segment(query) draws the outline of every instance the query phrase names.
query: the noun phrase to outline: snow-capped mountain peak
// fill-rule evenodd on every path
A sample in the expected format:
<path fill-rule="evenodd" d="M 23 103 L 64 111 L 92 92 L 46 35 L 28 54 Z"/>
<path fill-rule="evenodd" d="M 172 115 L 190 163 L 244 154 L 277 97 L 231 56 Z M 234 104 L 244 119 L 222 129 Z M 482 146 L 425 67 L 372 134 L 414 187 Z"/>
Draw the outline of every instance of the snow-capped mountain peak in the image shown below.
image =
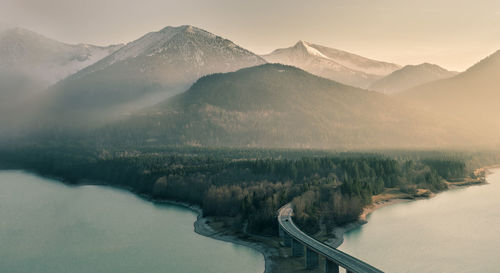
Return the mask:
<path fill-rule="evenodd" d="M 343 51 L 314 44 L 300 40 L 293 47 L 278 49 L 267 55 L 262 56 L 269 62 L 279 63 L 296 66 L 309 72 L 324 77 L 347 84 L 362 87 L 366 87 L 374 81 L 400 68 L 398 65 L 373 60 L 357 55 Z"/>
<path fill-rule="evenodd" d="M 123 49 L 118 51 L 114 54 L 113 54 L 108 62 L 108 65 L 131 58 L 135 58 L 141 54 L 154 50 L 161 46 L 162 42 L 168 41 L 170 39 L 176 34 L 178 33 L 178 28 L 167 27 L 157 32 L 152 32 L 145 35 L 141 38 L 132 42 L 128 43 Z"/>
<path fill-rule="evenodd" d="M 176 27 L 168 26 L 156 32 L 151 32 L 134 41 L 129 43 L 122 48 L 100 62 L 85 71 L 87 73 L 95 72 L 120 62 L 126 61 L 138 58 L 148 58 L 151 60 L 158 57 L 164 60 L 164 62 L 171 63 L 182 58 L 184 62 L 194 62 L 195 65 L 201 67 L 209 63 L 207 59 L 211 59 L 215 55 L 219 55 L 220 60 L 227 59 L 221 63 L 228 67 L 228 71 L 233 71 L 229 67 L 233 66 L 240 68 L 248 66 L 246 65 L 236 65 L 240 57 L 245 58 L 256 64 L 261 64 L 265 62 L 262 58 L 238 46 L 230 41 L 206 31 L 190 25 L 185 25 Z M 225 70 L 220 72 L 226 72 Z"/>
<path fill-rule="evenodd" d="M 192 26 L 182 26 L 178 27 L 167 27 L 155 32 L 148 33 L 136 40 L 127 44 L 114 53 L 61 82 L 49 91 L 54 97 L 53 101 L 64 101 L 64 107 L 56 109 L 51 106 L 49 111 L 79 112 L 75 116 L 82 115 L 82 121 L 87 122 L 85 117 L 89 112 L 98 113 L 96 123 L 102 123 L 101 115 L 118 116 L 135 109 L 154 104 L 166 98 L 184 91 L 197 80 L 201 77 L 209 74 L 229 72 L 238 70 L 242 68 L 264 64 L 265 60 L 251 52 L 242 48 L 228 40 Z"/>
<path fill-rule="evenodd" d="M 301 41 L 298 41 L 294 47 L 295 49 L 300 50 L 305 50 L 306 53 L 310 55 L 322 58 L 329 59 L 331 59 L 325 55 L 318 50 L 310 46 L 310 44 L 304 41 L 300 40 Z"/>

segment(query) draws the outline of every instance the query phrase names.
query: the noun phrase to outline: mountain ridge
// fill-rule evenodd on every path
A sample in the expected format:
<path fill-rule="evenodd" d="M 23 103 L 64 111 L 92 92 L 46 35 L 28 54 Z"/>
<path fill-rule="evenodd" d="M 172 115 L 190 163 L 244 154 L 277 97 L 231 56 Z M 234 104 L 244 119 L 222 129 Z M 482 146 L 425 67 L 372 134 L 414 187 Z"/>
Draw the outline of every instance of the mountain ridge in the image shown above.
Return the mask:
<path fill-rule="evenodd" d="M 17 27 L 7 29 L 0 33 L 0 69 L 8 69 L 32 70 L 39 73 L 44 72 L 43 80 L 45 80 L 47 86 L 53 84 L 78 71 L 96 62 L 119 49 L 123 45 L 97 46 L 83 43 L 75 44 L 68 44 L 51 39 L 32 31 Z"/>
<path fill-rule="evenodd" d="M 395 94 L 414 87 L 427 83 L 438 80 L 450 78 L 459 74 L 459 72 L 449 71 L 437 65 L 428 63 L 423 63 L 418 65 L 407 65 L 400 69 L 375 82 L 369 86 L 369 88 L 386 94 Z"/>
<path fill-rule="evenodd" d="M 5 126 L 18 123 L 22 119 L 30 115 L 32 110 L 37 107 L 36 98 L 41 96 L 48 87 L 98 61 L 121 47 L 121 45 L 113 45 L 104 47 L 87 44 L 69 44 L 60 42 L 29 30 L 17 27 L 10 27 L 0 32 L 0 126 Z"/>
<path fill-rule="evenodd" d="M 277 49 L 270 53 L 262 56 L 267 61 L 273 63 L 278 63 L 296 66 L 313 74 L 350 85 L 364 88 L 376 80 L 400 68 L 398 65 L 377 61 L 344 51 L 310 43 L 303 41 L 299 41 L 293 47 Z"/>
<path fill-rule="evenodd" d="M 89 72 L 102 69 L 102 67 L 112 65 L 118 62 L 124 61 L 142 56 L 151 57 L 156 56 L 154 55 L 168 54 L 167 50 L 165 47 L 171 40 L 176 38 L 176 36 L 182 36 L 185 34 L 199 35 L 208 39 L 214 39 L 221 43 L 225 43 L 230 47 L 247 54 L 257 56 L 253 53 L 235 44 L 229 40 L 221 37 L 199 28 L 189 25 L 181 25 L 183 26 L 174 27 L 168 26 L 156 32 L 150 32 L 133 41 L 128 43 L 122 48 L 94 65 Z M 259 57 L 255 59 L 258 59 L 264 60 Z"/>
<path fill-rule="evenodd" d="M 453 116 L 468 122 L 478 131 L 484 134 L 497 135 L 500 133 L 500 121 L 496 118 L 500 115 L 500 111 L 497 102 L 500 101 L 500 93 L 498 88 L 500 81 L 498 74 L 500 70 L 500 51 L 497 51 L 479 62 L 463 72 L 451 78 L 428 83 L 408 90 L 398 95 L 401 98 L 418 104 L 422 107 L 449 116 Z"/>
<path fill-rule="evenodd" d="M 167 100 L 163 103 L 135 114 L 123 121 L 115 123 L 101 130 L 95 138 L 112 135 L 128 137 L 123 142 L 133 145 L 144 145 L 148 143 L 167 145 L 220 146 L 239 147 L 320 148 L 344 149 L 348 148 L 427 147 L 445 146 L 459 143 L 470 136 L 454 134 L 450 125 L 426 112 L 421 113 L 406 105 L 397 99 L 375 92 L 352 87 L 310 74 L 296 67 L 277 64 L 265 64 L 228 73 L 209 75 L 201 78 L 187 91 Z"/>
<path fill-rule="evenodd" d="M 212 73 L 233 71 L 246 67 L 265 63 L 264 59 L 224 38 L 192 26 L 185 25 L 177 27 L 166 27 L 158 31 L 148 33 L 129 43 L 107 57 L 58 83 L 49 90 L 50 95 L 42 110 L 48 112 L 51 117 L 63 114 L 71 118 L 65 123 L 86 126 L 95 122 L 101 124 L 110 120 L 118 118 L 130 112 L 156 103 L 185 90 L 200 77 Z"/>

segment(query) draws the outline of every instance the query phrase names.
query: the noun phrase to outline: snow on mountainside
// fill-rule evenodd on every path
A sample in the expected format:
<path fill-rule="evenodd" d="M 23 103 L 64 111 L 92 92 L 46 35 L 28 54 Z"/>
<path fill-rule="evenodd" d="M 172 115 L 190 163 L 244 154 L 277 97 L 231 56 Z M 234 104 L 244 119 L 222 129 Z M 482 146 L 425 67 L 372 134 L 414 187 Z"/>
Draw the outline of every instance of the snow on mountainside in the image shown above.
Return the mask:
<path fill-rule="evenodd" d="M 262 56 L 267 61 L 273 63 L 279 63 L 296 66 L 311 73 L 343 83 L 364 88 L 380 78 L 391 73 L 401 67 L 397 65 L 389 63 L 372 60 L 358 55 L 335 49 L 313 44 L 304 41 L 300 41 L 292 47 L 288 48 L 278 49 L 267 55 Z"/>
<path fill-rule="evenodd" d="M 149 68 L 151 72 L 153 67 L 168 67 L 175 70 L 175 64 L 189 66 L 182 76 L 189 77 L 191 82 L 204 75 L 213 73 L 234 71 L 241 68 L 265 63 L 265 60 L 251 52 L 238 46 L 230 41 L 201 29 L 191 26 L 186 25 L 178 27 L 167 27 L 157 32 L 151 32 L 138 39 L 130 43 L 93 66 L 88 68 L 81 74 L 86 74 L 101 70 L 114 65 L 127 62 L 132 62 L 132 60 L 140 60 L 143 72 Z"/>
<path fill-rule="evenodd" d="M 396 71 L 374 83 L 369 88 L 386 94 L 395 94 L 414 87 L 427 83 L 438 80 L 450 78 L 458 74 L 458 72 L 449 71 L 435 64 L 424 63 L 419 65 L 408 65 L 399 70 Z"/>
<path fill-rule="evenodd" d="M 93 120 L 100 123 L 159 102 L 166 98 L 184 91 L 200 77 L 211 74 L 236 71 L 242 68 L 249 67 L 266 63 L 260 56 L 242 48 L 228 40 L 192 26 L 182 26 L 178 27 L 167 27 L 159 31 L 149 33 L 134 41 L 129 43 L 107 57 L 58 83 L 49 90 L 50 97 L 44 111 L 57 115 L 72 113 L 75 118 L 84 123 Z M 69 122 L 74 125 L 74 119 Z"/>
<path fill-rule="evenodd" d="M 351 69 L 373 75 L 383 76 L 387 75 L 400 68 L 400 66 L 395 64 L 373 60 L 354 54 L 340 50 L 314 44 L 310 44 L 310 46 L 320 51 L 329 58 Z"/>
<path fill-rule="evenodd" d="M 72 45 L 63 43 L 50 39 L 31 31 L 19 28 L 11 28 L 0 33 L 0 71 L 6 71 L 10 73 L 16 72 L 39 83 L 45 88 L 54 83 L 88 66 L 93 64 L 112 53 L 121 47 L 121 45 L 115 45 L 106 47 L 102 47 L 85 44 Z"/>

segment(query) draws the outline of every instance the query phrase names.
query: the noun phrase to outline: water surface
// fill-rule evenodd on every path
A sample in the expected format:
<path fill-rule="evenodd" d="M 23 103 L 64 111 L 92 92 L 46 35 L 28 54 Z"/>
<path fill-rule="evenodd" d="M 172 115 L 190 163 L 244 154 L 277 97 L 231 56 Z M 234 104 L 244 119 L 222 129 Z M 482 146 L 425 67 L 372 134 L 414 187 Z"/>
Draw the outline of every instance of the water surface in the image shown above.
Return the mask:
<path fill-rule="evenodd" d="M 58 182 L 21 171 L 0 171 L 0 272 L 19 273 L 54 273 L 61 272 L 84 273 L 112 272 L 185 273 L 218 273 L 225 272 L 260 273 L 264 271 L 264 259 L 262 254 L 249 248 L 215 240 L 193 233 L 193 223 L 196 219 L 196 213 L 182 207 L 167 205 L 156 205 L 125 191 L 99 186 L 70 187 Z"/>
<path fill-rule="evenodd" d="M 371 214 L 368 219 L 369 223 L 346 234 L 345 241 L 339 249 L 351 254 L 387 272 L 402 272 L 415 273 L 419 272 L 434 273 L 454 272 L 452 273 L 500 272 L 500 168 L 486 178 L 490 184 L 479 186 L 474 186 L 452 190 L 442 193 L 431 199 L 397 204 L 382 208 Z"/>

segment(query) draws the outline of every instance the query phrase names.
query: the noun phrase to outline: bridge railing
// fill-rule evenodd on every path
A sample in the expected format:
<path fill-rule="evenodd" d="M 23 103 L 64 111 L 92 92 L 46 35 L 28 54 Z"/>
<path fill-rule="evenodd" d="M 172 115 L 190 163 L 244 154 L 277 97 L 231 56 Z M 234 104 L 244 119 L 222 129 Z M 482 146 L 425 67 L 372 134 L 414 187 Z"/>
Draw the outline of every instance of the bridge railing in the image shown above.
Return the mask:
<path fill-rule="evenodd" d="M 382 273 L 384 272 L 358 259 L 328 245 L 314 238 L 309 236 L 302 231 L 292 221 L 293 210 L 290 203 L 289 203 L 278 210 L 278 219 L 280 231 L 280 236 L 283 240 L 284 245 L 292 248 L 292 256 L 300 257 L 305 255 L 305 266 L 308 270 L 319 266 L 319 254 L 325 258 L 325 273 L 338 273 L 340 266 L 346 269 L 347 273 Z"/>

